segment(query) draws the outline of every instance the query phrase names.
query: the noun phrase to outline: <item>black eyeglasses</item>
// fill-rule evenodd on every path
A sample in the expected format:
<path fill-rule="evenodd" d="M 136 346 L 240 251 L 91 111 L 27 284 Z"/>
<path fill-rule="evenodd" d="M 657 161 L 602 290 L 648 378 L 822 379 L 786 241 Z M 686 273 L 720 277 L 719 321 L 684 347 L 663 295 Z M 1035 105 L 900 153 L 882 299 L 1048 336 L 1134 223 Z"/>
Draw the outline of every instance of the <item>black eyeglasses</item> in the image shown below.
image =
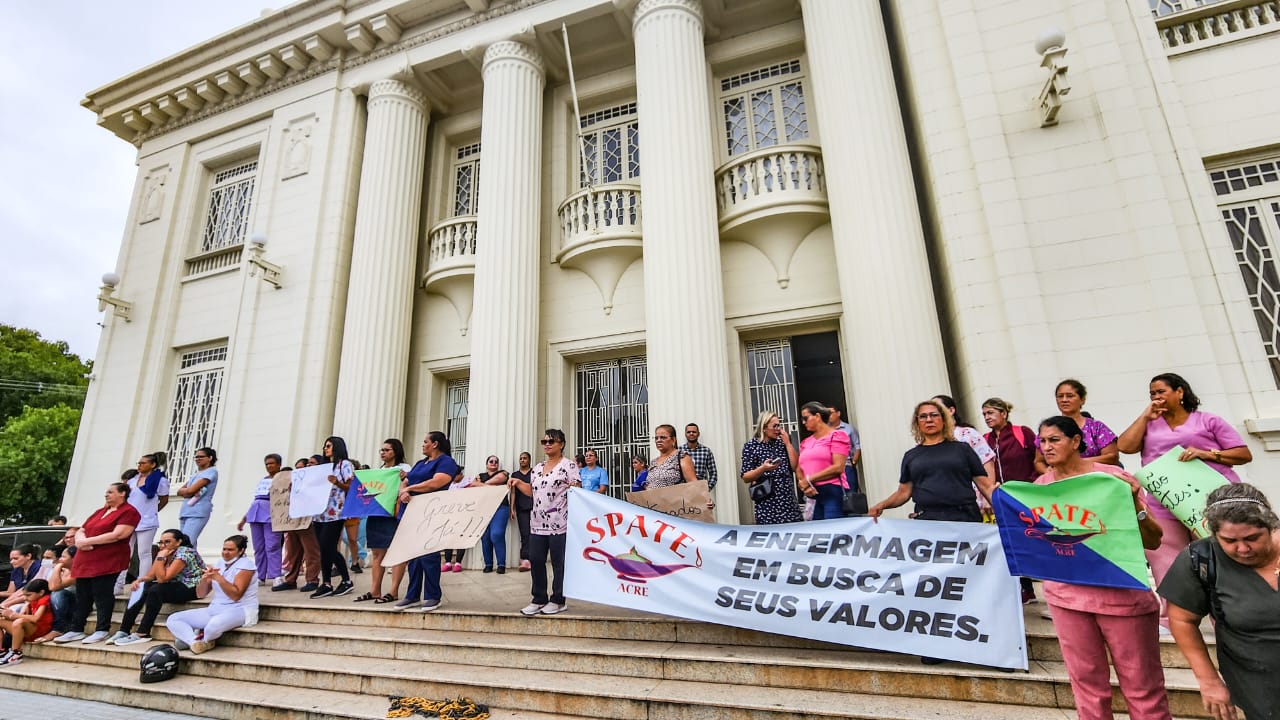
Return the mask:
<path fill-rule="evenodd" d="M 542 445 L 551 445 L 556 443 L 557 441 L 553 439 L 548 438 L 544 438 L 541 442 Z"/>
<path fill-rule="evenodd" d="M 923 421 L 941 418 L 941 414 L 934 412 L 936 413 L 922 413 L 916 416 L 918 420 Z"/>

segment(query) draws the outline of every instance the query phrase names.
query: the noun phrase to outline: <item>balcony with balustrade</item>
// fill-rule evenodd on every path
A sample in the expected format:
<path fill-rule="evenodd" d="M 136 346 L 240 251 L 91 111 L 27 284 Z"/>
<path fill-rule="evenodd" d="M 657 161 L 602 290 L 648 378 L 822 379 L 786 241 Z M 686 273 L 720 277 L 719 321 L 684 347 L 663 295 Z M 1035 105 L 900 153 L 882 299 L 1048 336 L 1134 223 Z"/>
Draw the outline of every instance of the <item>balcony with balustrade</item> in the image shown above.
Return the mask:
<path fill-rule="evenodd" d="M 473 215 L 450 218 L 432 227 L 428 233 L 428 254 L 426 271 L 422 279 L 422 286 L 426 292 L 440 295 L 448 299 L 458 313 L 461 333 L 466 334 L 472 307 L 475 264 L 477 217 Z"/>
<path fill-rule="evenodd" d="M 581 270 L 593 280 L 601 294 L 606 315 L 612 311 L 614 294 L 618 282 L 629 266 L 641 256 L 642 241 L 640 185 L 634 181 L 598 185 L 580 190 L 569 196 L 559 207 L 558 216 L 561 228 L 561 246 L 555 260 L 563 267 Z"/>
<path fill-rule="evenodd" d="M 773 263 L 780 288 L 789 285 L 789 265 L 796 250 L 808 234 L 829 220 L 829 209 L 821 151 L 817 146 L 804 144 L 773 146 L 737 156 L 718 169 L 715 177 L 721 239 L 748 243 L 762 252 Z"/>
<path fill-rule="evenodd" d="M 1152 11 L 1158 34 L 1170 56 L 1280 31 L 1280 0 L 1153 0 Z"/>

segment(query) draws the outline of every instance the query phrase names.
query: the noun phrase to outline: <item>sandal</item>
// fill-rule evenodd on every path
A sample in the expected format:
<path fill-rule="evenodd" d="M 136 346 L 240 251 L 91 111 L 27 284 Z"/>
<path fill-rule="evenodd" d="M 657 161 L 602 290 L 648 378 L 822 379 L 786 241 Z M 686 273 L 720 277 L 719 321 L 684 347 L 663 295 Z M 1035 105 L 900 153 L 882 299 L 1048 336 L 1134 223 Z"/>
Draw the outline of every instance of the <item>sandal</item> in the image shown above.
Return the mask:
<path fill-rule="evenodd" d="M 386 593 L 382 597 L 373 599 L 376 604 L 383 604 L 397 601 L 400 598 L 390 593 Z"/>
<path fill-rule="evenodd" d="M 372 600 L 376 597 L 370 592 L 367 592 L 354 599 L 354 602 L 359 602 Z"/>

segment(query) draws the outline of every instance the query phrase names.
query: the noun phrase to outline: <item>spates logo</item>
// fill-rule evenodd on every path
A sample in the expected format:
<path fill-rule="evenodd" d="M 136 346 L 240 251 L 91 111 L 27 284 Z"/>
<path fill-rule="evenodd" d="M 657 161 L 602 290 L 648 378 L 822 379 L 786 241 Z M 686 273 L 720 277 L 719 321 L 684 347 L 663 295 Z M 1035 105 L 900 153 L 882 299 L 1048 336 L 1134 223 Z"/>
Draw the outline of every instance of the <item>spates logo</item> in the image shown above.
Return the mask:
<path fill-rule="evenodd" d="M 608 565 L 619 581 L 618 592 L 631 595 L 648 596 L 647 582 L 689 568 L 701 568 L 702 560 L 695 538 L 672 523 L 638 514 L 628 517 L 622 513 L 613 512 L 589 519 L 585 525 L 592 544 L 583 549 L 583 558 Z M 618 537 L 631 546 L 627 552 L 615 555 L 596 545 Z M 694 562 L 657 563 L 651 559 L 656 553 L 667 554 L 687 561 L 691 550 Z M 645 548 L 643 553 L 638 551 L 637 547 Z"/>
<path fill-rule="evenodd" d="M 1027 537 L 1051 543 L 1056 553 L 1062 556 L 1075 556 L 1075 546 L 1094 536 L 1106 533 L 1106 528 L 1095 511 L 1076 505 L 1055 503 L 1047 507 L 1030 508 L 1030 515 L 1026 512 L 1019 512 L 1019 519 L 1028 525 L 1024 533 Z"/>

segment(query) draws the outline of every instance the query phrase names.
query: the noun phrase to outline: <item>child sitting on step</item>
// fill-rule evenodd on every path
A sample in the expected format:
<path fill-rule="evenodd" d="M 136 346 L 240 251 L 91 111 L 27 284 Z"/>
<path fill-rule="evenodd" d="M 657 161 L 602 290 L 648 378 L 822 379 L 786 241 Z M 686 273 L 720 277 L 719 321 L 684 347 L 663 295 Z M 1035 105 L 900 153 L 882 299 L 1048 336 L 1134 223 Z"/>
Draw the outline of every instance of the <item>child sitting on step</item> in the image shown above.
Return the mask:
<path fill-rule="evenodd" d="M 24 611 L 18 613 L 12 609 L 5 609 L 0 620 L 0 628 L 11 637 L 11 649 L 0 655 L 0 667 L 19 664 L 23 661 L 22 647 L 27 637 L 40 637 L 49 632 L 53 622 L 53 614 L 50 604 L 50 593 L 47 581 L 42 579 L 34 579 L 26 583 L 24 589 L 26 604 Z"/>

